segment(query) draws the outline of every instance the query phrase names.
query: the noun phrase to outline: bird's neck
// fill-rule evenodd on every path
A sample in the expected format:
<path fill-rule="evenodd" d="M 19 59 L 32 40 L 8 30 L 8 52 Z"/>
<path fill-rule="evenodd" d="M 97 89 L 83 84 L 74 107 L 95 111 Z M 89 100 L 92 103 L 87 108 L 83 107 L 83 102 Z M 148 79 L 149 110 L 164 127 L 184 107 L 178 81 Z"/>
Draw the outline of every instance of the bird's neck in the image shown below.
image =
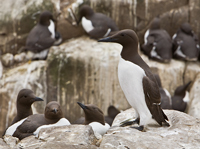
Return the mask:
<path fill-rule="evenodd" d="M 138 53 L 138 50 L 133 50 L 139 48 L 136 46 L 130 46 L 128 47 L 123 47 L 121 54 L 121 56 L 124 60 L 129 61 L 139 66 L 146 71 L 144 72 L 147 73 L 151 70 L 150 69 L 149 66 L 145 63 Z"/>
<path fill-rule="evenodd" d="M 28 116 L 33 114 L 31 106 L 23 106 L 17 105 L 17 115 L 22 118 L 24 118 Z"/>

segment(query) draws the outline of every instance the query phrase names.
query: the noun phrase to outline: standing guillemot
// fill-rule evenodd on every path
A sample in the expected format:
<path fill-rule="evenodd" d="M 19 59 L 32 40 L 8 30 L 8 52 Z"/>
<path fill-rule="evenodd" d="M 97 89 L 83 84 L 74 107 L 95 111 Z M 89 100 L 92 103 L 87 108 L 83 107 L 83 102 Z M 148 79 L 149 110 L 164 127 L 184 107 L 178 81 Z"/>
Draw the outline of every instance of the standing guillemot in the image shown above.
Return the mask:
<path fill-rule="evenodd" d="M 144 36 L 144 41 L 146 42 L 142 45 L 141 49 L 149 58 L 157 61 L 166 63 L 170 62 L 170 61 L 172 57 L 172 42 L 171 38 L 167 32 L 163 29 L 160 28 L 160 20 L 157 16 L 156 19 L 155 17 L 151 23 L 150 27 L 146 32 Z"/>
<path fill-rule="evenodd" d="M 158 74 L 154 74 L 154 76 L 158 84 L 161 97 L 161 108 L 164 109 L 172 109 L 172 105 L 171 96 L 170 94 L 167 90 L 163 88 L 161 83 L 160 76 Z"/>
<path fill-rule="evenodd" d="M 86 125 L 90 125 L 92 128 L 96 137 L 99 136 L 99 133 L 102 137 L 105 134 L 110 127 L 110 125 L 106 123 L 104 119 L 104 115 L 102 111 L 97 107 L 94 105 L 85 105 L 79 102 L 77 102 L 80 107 L 84 110 L 85 116 L 85 120 L 84 124 Z"/>
<path fill-rule="evenodd" d="M 197 61 L 199 54 L 200 47 L 199 45 L 199 41 L 197 37 L 192 30 L 192 29 L 189 23 L 185 22 L 187 23 L 183 23 L 180 28 L 177 32 L 177 33 L 173 35 L 173 54 L 174 58 L 187 61 Z"/>
<path fill-rule="evenodd" d="M 99 42 L 113 42 L 121 44 L 123 47 L 121 54 L 121 57 L 119 61 L 118 68 L 118 77 L 120 85 L 130 105 L 135 109 L 138 114 L 135 122 L 139 122 L 140 126 L 138 127 L 132 127 L 142 131 L 145 125 L 147 125 L 150 119 L 155 119 L 158 124 L 162 126 L 163 124 L 170 125 L 165 120 L 169 120 L 162 110 L 160 104 L 161 104 L 160 99 L 160 95 L 159 88 L 157 84 L 156 80 L 149 67 L 143 60 L 138 53 L 138 38 L 136 34 L 133 30 L 127 29 L 128 30 L 123 30 L 109 37 L 99 40 Z"/>
<path fill-rule="evenodd" d="M 189 92 L 187 91 L 191 83 L 191 81 L 187 83 L 188 84 L 182 85 L 177 87 L 175 91 L 173 96 L 172 97 L 172 109 L 177 110 L 183 112 L 186 110 L 187 104 L 189 101 Z"/>
<path fill-rule="evenodd" d="M 35 96 L 32 90 L 28 89 L 23 89 L 19 91 L 17 98 L 17 114 L 13 121 L 12 121 L 11 125 L 33 114 L 31 106 L 35 101 L 42 101 L 44 100 L 40 98 Z"/>
<path fill-rule="evenodd" d="M 28 52 L 28 57 L 33 60 L 42 59 L 46 59 L 48 54 L 49 48 L 54 45 L 59 45 L 57 44 L 61 43 L 62 39 L 59 32 L 56 31 L 56 21 L 53 17 L 52 13 L 48 11 L 45 11 L 41 13 L 38 24 L 31 30 L 27 38 L 26 42 L 26 46 L 25 49 L 30 52 Z"/>
<path fill-rule="evenodd" d="M 20 140 L 24 138 L 34 134 L 35 134 L 36 136 L 39 131 L 37 129 L 41 126 L 45 125 L 54 124 L 58 122 L 62 119 L 63 119 L 63 114 L 60 106 L 57 101 L 53 101 L 51 102 L 50 102 L 46 105 L 44 114 L 37 114 L 31 115 L 24 119 L 20 121 L 9 127 L 6 131 L 5 135 L 11 135 L 20 139 Z M 67 125 L 71 124 L 67 121 L 64 121 L 66 124 Z"/>
<path fill-rule="evenodd" d="M 79 11 L 79 18 L 80 16 L 78 23 L 79 25 L 79 22 L 82 22 L 82 25 L 84 29 L 89 35 L 92 38 L 97 39 L 108 36 L 109 35 L 114 31 L 118 31 L 118 28 L 114 21 L 112 19 L 101 13 L 95 13 L 90 6 L 86 5 L 82 5 Z"/>

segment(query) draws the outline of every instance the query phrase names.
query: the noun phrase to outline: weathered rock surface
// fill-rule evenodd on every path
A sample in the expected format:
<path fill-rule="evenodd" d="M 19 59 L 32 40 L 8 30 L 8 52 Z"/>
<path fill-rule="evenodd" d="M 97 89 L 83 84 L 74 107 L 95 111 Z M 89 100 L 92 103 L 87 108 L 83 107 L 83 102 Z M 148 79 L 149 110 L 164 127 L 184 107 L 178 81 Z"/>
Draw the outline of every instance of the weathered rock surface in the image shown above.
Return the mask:
<path fill-rule="evenodd" d="M 135 129 L 127 127 L 114 127 L 110 128 L 108 132 L 104 136 L 100 146 L 101 149 L 108 148 L 110 149 L 115 148 L 131 148 L 129 149 L 138 148 L 147 149 L 164 148 L 171 148 L 175 149 L 184 148 L 191 149 L 200 147 L 200 143 L 199 141 L 200 137 L 199 135 L 200 131 L 199 126 L 200 128 L 200 122 L 199 120 L 184 113 L 172 110 L 164 110 L 168 118 L 170 123 L 170 127 L 160 127 L 157 125 L 148 125 L 145 132 L 141 132 Z M 134 109 L 129 109 L 117 115 L 117 117 L 115 118 L 113 126 L 117 125 L 128 118 L 133 118 L 135 114 L 135 113 Z"/>
<path fill-rule="evenodd" d="M 46 102 L 47 91 L 46 84 L 46 61 L 33 61 L 35 62 L 26 63 L 20 66 L 8 70 L 4 72 L 2 77 L 0 80 L 0 108 L 1 112 L 0 113 L 1 120 L 0 131 L 0 135 L 4 131 L 7 126 L 11 123 L 13 119 L 16 114 L 16 101 L 18 93 L 22 88 L 28 88 L 32 90 L 38 96 L 45 100 L 42 102 L 37 102 L 32 105 L 33 113 L 43 113 Z"/>
<path fill-rule="evenodd" d="M 98 147 L 94 145 L 96 144 L 97 140 L 94 135 L 94 133 L 90 125 L 70 125 L 68 126 L 56 127 L 41 129 L 40 133 L 39 134 L 39 139 L 34 136 L 30 136 L 26 138 L 25 138 L 16 144 L 16 138 L 10 136 L 6 136 L 4 139 L 9 144 L 11 148 L 17 148 L 32 149 L 39 148 L 37 149 L 52 148 L 60 149 L 67 148 L 85 148 L 83 149 L 90 148 L 95 149 Z"/>
<path fill-rule="evenodd" d="M 9 145 L 8 145 L 3 141 L 4 140 L 0 138 L 0 148 L 3 149 L 10 149 Z"/>
<path fill-rule="evenodd" d="M 199 118 L 200 120 L 200 113 L 199 115 L 200 111 L 200 73 L 197 74 L 199 75 L 197 75 L 193 85 L 190 91 L 190 97 L 191 101 L 188 107 L 188 114 L 196 118 Z"/>

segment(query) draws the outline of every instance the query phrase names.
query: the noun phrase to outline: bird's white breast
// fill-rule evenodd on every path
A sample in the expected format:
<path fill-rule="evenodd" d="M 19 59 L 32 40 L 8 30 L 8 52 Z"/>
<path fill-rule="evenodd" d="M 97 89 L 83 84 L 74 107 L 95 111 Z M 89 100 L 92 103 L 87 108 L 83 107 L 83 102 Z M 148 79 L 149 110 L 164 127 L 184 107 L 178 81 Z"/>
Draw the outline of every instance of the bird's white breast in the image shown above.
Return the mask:
<path fill-rule="evenodd" d="M 15 123 L 9 127 L 6 131 L 5 135 L 9 135 L 12 136 L 16 130 L 18 126 L 19 126 L 28 118 L 25 118 L 21 120 L 16 123 Z"/>
<path fill-rule="evenodd" d="M 82 25 L 84 29 L 87 33 L 94 29 L 94 26 L 93 28 L 92 22 L 84 17 L 82 17 Z"/>
<path fill-rule="evenodd" d="M 102 123 L 97 122 L 93 122 L 89 124 L 92 128 L 95 134 L 100 134 L 102 136 L 105 134 L 110 127 L 110 125 L 106 123 L 105 124 L 105 125 L 100 124 Z"/>
<path fill-rule="evenodd" d="M 51 19 L 50 21 L 50 26 L 49 24 L 48 28 L 51 33 L 51 38 L 53 38 L 54 40 L 55 36 L 55 25 L 53 21 Z"/>
<path fill-rule="evenodd" d="M 43 128 L 48 128 L 56 126 L 62 126 L 71 125 L 69 121 L 65 118 L 61 118 L 58 122 L 54 124 L 44 125 L 41 126 L 36 129 L 36 132 L 35 130 L 33 134 L 37 136 L 35 137 L 38 137 L 39 131 Z"/>
<path fill-rule="evenodd" d="M 147 44 L 147 38 L 149 35 L 149 31 L 148 29 L 145 33 L 144 38 L 145 44 Z"/>
<path fill-rule="evenodd" d="M 145 97 L 143 89 L 143 85 L 142 80 L 143 82 L 143 77 L 146 76 L 146 75 L 143 69 L 139 66 L 129 61 L 127 61 L 122 58 L 121 57 L 118 66 L 118 77 L 120 85 L 129 103 L 138 113 L 140 117 L 140 123 L 144 121 L 144 125 L 151 117 L 151 115 L 149 110 L 146 104 Z"/>
<path fill-rule="evenodd" d="M 184 102 L 189 102 L 190 101 L 189 92 L 187 90 L 185 96 L 183 99 Z"/>

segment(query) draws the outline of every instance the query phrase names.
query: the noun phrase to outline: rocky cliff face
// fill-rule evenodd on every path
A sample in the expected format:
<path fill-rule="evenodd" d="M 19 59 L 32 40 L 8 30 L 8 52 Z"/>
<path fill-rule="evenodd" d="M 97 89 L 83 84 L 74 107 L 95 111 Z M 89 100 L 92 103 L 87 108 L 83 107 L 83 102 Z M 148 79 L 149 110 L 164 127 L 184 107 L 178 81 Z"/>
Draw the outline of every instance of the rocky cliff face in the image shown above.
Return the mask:
<path fill-rule="evenodd" d="M 16 113 L 16 106 L 15 104 L 18 92 L 22 88 L 28 88 L 33 90 L 37 95 L 45 100 L 42 104 L 35 103 L 33 106 L 34 113 L 42 113 L 47 102 L 57 99 L 60 103 L 65 116 L 72 122 L 78 118 L 83 114 L 81 110 L 76 103 L 77 101 L 95 104 L 103 110 L 105 114 L 108 106 L 112 104 L 121 110 L 126 109 L 130 107 L 126 100 L 118 82 L 117 75 L 117 66 L 121 49 L 121 45 L 110 43 L 99 43 L 81 35 L 85 34 L 81 26 L 76 27 L 72 24 L 73 20 L 70 17 L 68 8 L 72 8 L 77 15 L 78 6 L 83 2 L 90 4 L 93 9 L 98 12 L 102 12 L 113 18 L 121 29 L 130 28 L 136 31 L 142 45 L 144 33 L 147 29 L 153 17 L 160 15 L 162 24 L 160 25 L 172 35 L 183 22 L 187 21 L 191 24 L 194 31 L 199 35 L 200 31 L 199 19 L 200 9 L 200 0 L 184 0 L 180 1 L 168 0 L 147 0 L 143 1 L 135 0 L 109 0 L 90 0 L 80 1 L 70 0 L 52 1 L 48 0 L 26 1 L 13 1 L 9 3 L 0 0 L 1 4 L 0 8 L 6 12 L 0 14 L 1 18 L 0 29 L 0 53 L 3 54 L 0 61 L 0 135 L 11 122 Z M 37 18 L 36 11 L 45 9 L 52 11 L 55 17 L 60 10 L 62 13 L 58 18 L 58 29 L 61 33 L 65 42 L 61 46 L 51 48 L 47 61 L 41 61 L 17 63 L 13 60 L 15 56 L 25 44 L 25 40 L 29 32 L 36 22 Z M 190 104 L 187 111 L 192 116 L 199 118 L 199 82 L 200 62 L 184 62 L 173 60 L 168 64 L 162 64 L 150 60 L 145 56 L 141 54 L 143 58 L 155 73 L 159 73 L 164 88 L 168 89 L 172 96 L 176 87 L 191 80 L 194 81 L 190 93 Z M 3 56 L 6 56 L 7 68 L 2 64 Z M 190 120 L 196 122 L 195 118 Z M 0 145 L 5 143 L 0 141 Z M 80 38 L 70 39 L 74 37 Z M 7 53 L 11 54 L 5 55 Z M 100 146 L 105 147 L 105 145 Z M 77 148 L 77 146 L 72 147 Z"/>

